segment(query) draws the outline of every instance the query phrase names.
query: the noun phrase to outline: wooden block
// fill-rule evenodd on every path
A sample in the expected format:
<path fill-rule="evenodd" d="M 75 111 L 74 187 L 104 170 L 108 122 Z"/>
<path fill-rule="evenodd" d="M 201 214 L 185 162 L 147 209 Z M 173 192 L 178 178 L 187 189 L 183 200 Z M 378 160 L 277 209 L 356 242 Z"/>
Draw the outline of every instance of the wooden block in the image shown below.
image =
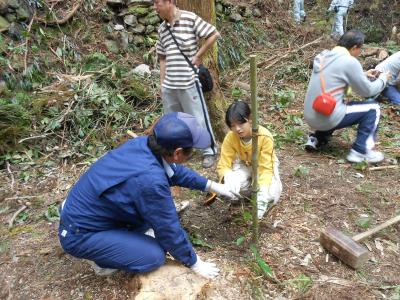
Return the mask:
<path fill-rule="evenodd" d="M 320 242 L 323 247 L 342 261 L 350 266 L 355 269 L 357 269 L 363 265 L 367 261 L 369 257 L 369 251 L 365 248 L 356 242 L 351 238 L 340 231 L 332 227 L 329 227 L 325 229 L 325 231 L 321 232 L 320 238 Z"/>

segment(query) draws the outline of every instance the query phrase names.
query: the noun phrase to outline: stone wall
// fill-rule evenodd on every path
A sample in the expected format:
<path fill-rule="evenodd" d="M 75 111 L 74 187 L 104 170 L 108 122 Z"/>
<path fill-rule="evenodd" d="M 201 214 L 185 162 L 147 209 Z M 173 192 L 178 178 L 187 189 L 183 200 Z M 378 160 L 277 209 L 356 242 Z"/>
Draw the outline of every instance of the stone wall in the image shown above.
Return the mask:
<path fill-rule="evenodd" d="M 21 23 L 25 23 L 30 20 L 32 14 L 32 10 L 29 6 L 26 1 L 20 0 L 0 0 L 0 33 L 5 32 L 11 29 L 17 25 L 15 24 Z"/>

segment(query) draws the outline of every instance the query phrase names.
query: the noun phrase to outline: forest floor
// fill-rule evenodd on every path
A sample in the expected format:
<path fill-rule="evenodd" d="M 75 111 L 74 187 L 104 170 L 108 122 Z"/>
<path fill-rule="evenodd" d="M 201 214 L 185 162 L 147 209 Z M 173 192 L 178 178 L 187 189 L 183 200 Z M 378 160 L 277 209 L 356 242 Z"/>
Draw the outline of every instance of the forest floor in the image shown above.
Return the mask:
<path fill-rule="evenodd" d="M 269 124 L 279 143 L 278 153 L 283 191 L 280 202 L 270 210 L 260 223 L 259 255 L 273 270 L 273 279 L 262 273 L 250 250 L 251 224 L 249 203 L 234 204 L 220 200 L 209 206 L 204 206 L 206 194 L 182 189 L 174 191 L 177 204 L 187 199 L 192 206 L 181 215 L 181 220 L 202 258 L 216 262 L 222 273 L 211 285 L 208 299 L 400 299 L 400 224 L 395 225 L 380 232 L 361 244 L 370 251 L 371 259 L 358 270 L 353 270 L 325 251 L 318 242 L 321 230 L 330 224 L 350 236 L 368 229 L 400 213 L 400 171 L 398 163 L 400 159 L 400 110 L 384 103 L 377 149 L 386 153 L 386 159 L 381 165 L 389 168 L 378 170 L 364 164 L 350 164 L 344 160 L 355 134 L 354 128 L 336 132 L 329 146 L 321 152 L 306 153 L 302 146 L 309 129 L 301 120 L 307 76 L 303 81 L 294 80 L 288 74 L 295 72 L 297 77 L 308 72 L 308 63 L 323 46 L 318 44 L 311 50 L 300 51 L 296 59 L 302 58 L 301 64 L 293 65 L 290 56 L 276 64 L 275 69 L 260 72 L 259 91 L 265 99 L 260 104 L 262 124 Z M 58 164 L 45 166 L 44 161 L 26 160 L 18 164 L 6 165 L 0 172 L 0 299 L 133 299 L 138 288 L 135 282 L 135 275 L 119 272 L 109 277 L 97 277 L 89 265 L 64 253 L 59 244 L 57 236 L 58 223 L 55 211 L 79 176 L 88 168 L 88 163 L 77 161 L 64 154 L 72 149 L 60 148 L 51 150 L 62 158 Z M 243 70 L 231 70 L 223 74 L 225 96 L 231 101 L 231 87 L 237 80 L 248 81 Z M 269 90 L 274 85 L 294 92 L 294 99 L 289 103 L 275 99 L 272 106 Z M 216 179 L 215 168 L 202 170 L 200 154 L 195 154 L 187 166 L 212 179 Z M 294 49 L 289 46 L 272 53 L 270 63 Z M 310 41 L 310 30 L 306 27 L 295 41 L 301 47 L 301 37 Z M 21 208 L 25 208 L 14 218 L 15 213 Z"/>
<path fill-rule="evenodd" d="M 259 254 L 272 268 L 279 285 L 261 275 L 248 250 L 250 236 L 249 204 L 233 205 L 219 200 L 210 206 L 204 206 L 205 194 L 181 189 L 176 196 L 178 202 L 189 199 L 191 206 L 182 216 L 182 224 L 191 236 L 196 238 L 197 250 L 203 258 L 214 260 L 221 269 L 221 274 L 211 285 L 215 299 L 227 299 L 300 298 L 327 299 L 333 295 L 341 299 L 364 299 L 383 298 L 398 299 L 400 286 L 400 226 L 396 225 L 383 231 L 366 241 L 363 245 L 371 251 L 371 259 L 361 269 L 356 271 L 343 264 L 321 248 L 318 239 L 321 229 L 330 224 L 350 235 L 365 230 L 365 222 L 372 226 L 382 222 L 400 212 L 400 189 L 396 188 L 400 180 L 399 169 L 391 169 L 371 171 L 367 168 L 362 171 L 343 161 L 344 150 L 349 146 L 336 137 L 333 142 L 335 151 L 311 154 L 290 146 L 279 151 L 281 175 L 284 188 L 281 200 L 260 223 Z M 89 265 L 64 253 L 59 245 L 57 237 L 57 221 L 51 222 L 44 215 L 48 206 L 61 201 L 84 168 L 74 165 L 45 168 L 30 164 L 20 169 L 11 169 L 15 180 L 12 186 L 11 174 L 2 169 L 0 180 L 3 187 L 4 204 L 10 204 L 10 210 L 2 211 L 0 218 L 1 224 L 6 224 L 18 207 L 27 204 L 27 219 L 9 230 L 4 225 L 1 230 L 0 250 L 2 288 L 8 288 L 15 299 L 128 299 L 137 292 L 131 275 L 122 272 L 107 278 L 99 277 L 94 274 Z M 210 177 L 215 177 L 214 169 L 204 172 L 200 167 L 201 160 L 195 155 L 189 166 Z M 26 182 L 19 180 L 22 169 L 33 169 L 37 177 Z M 235 242 L 242 236 L 246 237 L 244 243 L 239 245 Z"/>

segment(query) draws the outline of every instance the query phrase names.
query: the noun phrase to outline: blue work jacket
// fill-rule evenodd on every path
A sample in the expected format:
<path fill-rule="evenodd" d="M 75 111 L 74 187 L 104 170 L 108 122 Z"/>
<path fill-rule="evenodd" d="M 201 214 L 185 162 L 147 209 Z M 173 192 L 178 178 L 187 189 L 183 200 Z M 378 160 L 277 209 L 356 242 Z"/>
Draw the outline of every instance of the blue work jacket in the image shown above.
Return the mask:
<path fill-rule="evenodd" d="M 171 194 L 170 187 L 175 185 L 204 191 L 207 183 L 207 179 L 182 165 L 174 164 L 169 165 L 173 172 L 167 175 L 161 158 L 154 155 L 147 145 L 147 137 L 139 137 L 128 141 L 116 149 L 109 152 L 92 165 L 80 178 L 72 188 L 68 195 L 61 212 L 61 221 L 73 225 L 83 231 L 102 231 L 120 228 L 129 228 L 136 231 L 144 230 L 150 227 L 154 229 L 156 238 L 163 249 L 185 265 L 190 266 L 196 262 L 196 255 L 186 233 L 181 226 Z"/>

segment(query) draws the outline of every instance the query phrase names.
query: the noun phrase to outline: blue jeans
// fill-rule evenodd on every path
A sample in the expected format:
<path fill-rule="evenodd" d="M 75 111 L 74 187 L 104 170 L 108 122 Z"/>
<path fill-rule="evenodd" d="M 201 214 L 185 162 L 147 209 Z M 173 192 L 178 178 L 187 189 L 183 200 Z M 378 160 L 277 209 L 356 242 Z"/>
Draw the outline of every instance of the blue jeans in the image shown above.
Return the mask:
<path fill-rule="evenodd" d="M 165 263 L 165 252 L 155 239 L 140 232 L 133 231 L 123 228 L 116 228 L 111 230 L 95 232 L 91 231 L 86 231 L 77 227 L 72 223 L 61 221 L 59 228 L 59 239 L 62 246 L 65 251 L 73 256 L 93 261 L 99 266 L 103 268 L 119 269 L 124 271 L 137 273 L 153 271 Z"/>
<path fill-rule="evenodd" d="M 376 134 L 380 117 L 380 108 L 377 102 L 371 100 L 369 101 L 354 101 L 347 104 L 346 114 L 340 123 L 333 129 L 326 131 L 315 131 L 314 135 L 317 139 L 319 143 L 326 143 L 329 139 L 334 131 L 340 129 L 352 126 L 353 125 L 358 125 L 356 141 L 352 144 L 352 149 L 360 153 L 364 154 L 373 148 L 375 144 Z"/>
<path fill-rule="evenodd" d="M 294 19 L 296 23 L 300 23 L 301 21 L 306 15 L 304 8 L 304 0 L 294 0 L 293 9 Z"/>
<path fill-rule="evenodd" d="M 400 91 L 396 86 L 392 85 L 388 85 L 385 89 L 382 94 L 387 98 L 388 98 L 391 103 L 398 105 L 400 105 Z"/>

